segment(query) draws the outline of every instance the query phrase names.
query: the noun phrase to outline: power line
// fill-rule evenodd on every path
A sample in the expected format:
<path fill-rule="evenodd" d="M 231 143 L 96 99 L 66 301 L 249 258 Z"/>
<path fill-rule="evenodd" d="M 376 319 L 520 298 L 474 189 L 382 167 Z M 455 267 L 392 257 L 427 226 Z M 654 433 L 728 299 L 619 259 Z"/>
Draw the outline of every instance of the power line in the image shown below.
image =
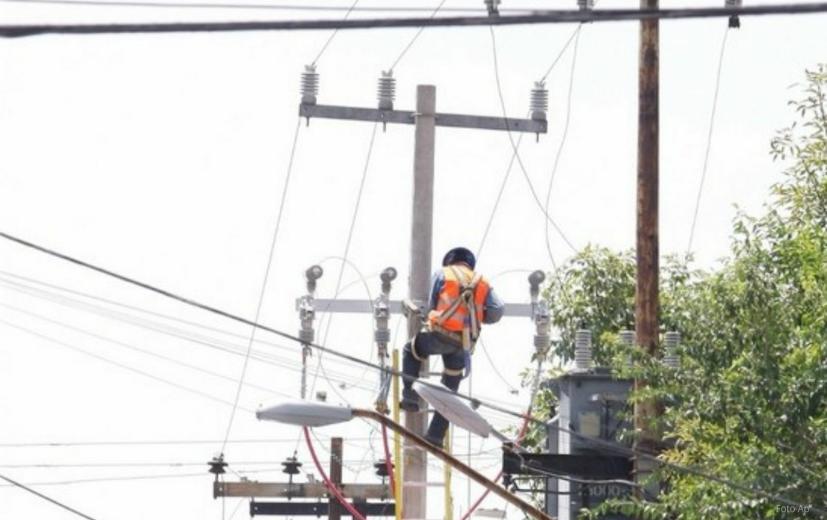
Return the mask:
<path fill-rule="evenodd" d="M 76 308 L 145 329 L 233 355 L 244 356 L 244 347 L 230 342 L 223 341 L 205 336 L 193 335 L 187 331 L 163 325 L 147 320 L 141 320 L 124 314 L 106 310 L 91 304 L 80 302 L 64 296 L 39 296 L 31 292 L 44 292 L 33 288 L 27 290 L 14 288 L 15 283 L 0 278 L 0 283 L 11 284 L 11 288 L 26 294 L 72 308 Z M 301 365 L 286 358 L 263 352 L 254 349 L 251 353 L 251 359 L 273 366 L 297 372 L 301 372 Z M 349 386 L 370 391 L 368 387 L 360 385 L 361 381 L 354 382 L 347 374 L 336 371 L 331 373 L 331 378 Z M 295 352 L 292 348 L 274 343 L 263 342 L 268 345 Z M 115 341 L 106 337 L 105 341 Z M 233 335 L 239 338 L 245 338 L 240 335 Z M 68 304 L 75 301 L 77 305 Z M 182 364 L 175 359 L 176 364 Z M 237 380 L 231 377 L 232 382 Z M 156 357 L 161 356 L 151 353 Z M 69 302 L 59 301 L 63 299 Z"/>
<path fill-rule="evenodd" d="M 545 209 L 538 195 L 531 179 L 519 153 L 510 128 L 507 128 L 507 135 L 517 163 L 528 185 L 531 194 L 535 202 L 545 217 L 552 225 L 564 241 L 573 251 L 577 250 L 561 229 Z M 492 45 L 492 53 L 496 86 L 503 117 L 506 121 L 508 119 L 504 96 L 500 79 L 498 54 L 496 40 L 493 27 L 489 27 Z M 554 264 L 553 257 L 551 262 Z"/>
<path fill-rule="evenodd" d="M 272 236 L 268 257 L 256 309 L 254 321 L 258 322 L 263 304 L 279 232 L 288 192 L 301 125 L 301 117 L 297 121 L 288 162 L 287 170 L 281 194 L 281 198 Z M 226 441 L 229 439 L 236 411 L 242 390 L 250 355 L 258 327 L 253 326 L 251 332 L 236 390 L 233 407 L 229 418 L 224 439 L 220 451 L 222 455 L 226 447 Z"/>
<path fill-rule="evenodd" d="M 174 293 L 162 288 L 122 275 L 110 270 L 84 261 L 6 233 L 0 230 L 0 237 L 23 246 L 104 275 L 182 303 L 225 318 L 266 331 L 299 344 L 307 344 L 303 340 L 293 335 L 266 325 L 242 317 L 220 309 Z M 311 347 L 321 352 L 327 353 L 353 363 L 383 371 L 410 381 L 418 381 L 423 385 L 438 389 L 443 387 L 390 368 L 384 368 L 349 354 L 314 343 L 308 343 Z M 524 414 L 493 404 L 489 401 L 472 398 L 457 391 L 456 396 L 462 399 L 517 418 L 525 418 Z M 533 422 L 542 422 L 532 418 Z"/>
<path fill-rule="evenodd" d="M 827 1 L 809 4 L 784 4 L 749 6 L 737 8 L 685 8 L 652 10 L 632 9 L 607 9 L 583 11 L 547 10 L 536 11 L 531 14 L 518 14 L 493 17 L 487 16 L 468 16 L 421 18 L 373 18 L 338 20 L 296 20 L 229 22 L 130 23 L 123 24 L 24 24 L 0 26 L 0 37 L 13 38 L 51 34 L 78 35 L 134 33 L 229 32 L 254 31 L 283 31 L 333 29 L 360 29 L 418 27 L 458 27 L 571 23 L 589 23 L 662 19 L 668 20 L 739 16 L 810 14 L 827 12 Z"/>
<path fill-rule="evenodd" d="M 708 170 L 709 160 L 716 117 L 722 70 L 727 42 L 730 29 L 728 26 L 725 30 L 721 45 L 716 75 L 715 84 L 706 145 L 701 176 L 698 188 L 688 242 L 687 249 L 687 255 L 691 253 L 705 180 Z"/>
<path fill-rule="evenodd" d="M 559 145 L 556 152 L 549 180 L 548 188 L 545 201 L 544 211 L 549 215 L 553 185 L 555 180 L 563 150 L 567 141 L 570 126 L 574 80 L 578 54 L 578 47 L 581 31 L 583 26 L 580 24 L 574 34 L 574 41 L 570 74 L 567 96 L 567 104 L 565 120 Z M 552 257 L 550 237 L 549 236 L 549 219 L 545 219 L 544 237 L 546 248 L 550 258 Z M 561 282 L 561 291 L 565 290 Z"/>
<path fill-rule="evenodd" d="M 402 50 L 388 70 L 392 72 L 416 41 L 424 30 L 425 26 L 424 25 L 419 27 L 417 31 L 408 43 Z M 446 1 L 447 0 L 441 0 L 437 7 L 433 9 L 428 19 L 430 20 L 434 18 L 442 8 Z"/>
<path fill-rule="evenodd" d="M 96 519 L 79 511 L 65 504 L 36 491 L 27 486 L 1 474 L 0 475 L 0 479 L 4 480 L 12 485 L 20 488 L 34 495 L 74 514 L 88 520 L 94 520 Z"/>
<path fill-rule="evenodd" d="M 42 442 L 24 442 L 20 443 L 12 442 L 0 443 L 0 448 L 33 448 L 56 447 L 106 447 L 115 446 L 119 447 L 126 446 L 173 446 L 196 445 L 209 445 L 218 443 L 222 440 L 210 439 L 204 440 L 194 439 L 192 440 L 184 439 L 182 440 L 126 440 L 104 441 L 64 441 Z M 294 439 L 231 439 L 227 444 L 259 444 L 282 443 L 292 443 Z M 358 437 L 348 437 L 352 441 L 364 441 L 368 438 Z"/>
<path fill-rule="evenodd" d="M 47 341 L 64 347 L 74 351 L 113 365 L 140 375 L 147 377 L 174 387 L 229 406 L 235 405 L 231 402 L 204 392 L 160 377 L 150 373 L 90 352 L 75 346 L 67 342 L 40 333 L 28 328 L 17 325 L 5 320 L 0 319 L 0 323 L 6 326 L 34 336 Z M 244 407 L 238 407 L 249 413 L 254 413 L 254 410 Z"/>
<path fill-rule="evenodd" d="M 332 32 L 321 48 L 320 50 L 312 62 L 312 66 L 316 65 L 335 37 L 338 33 L 339 29 L 337 28 L 332 31 Z M 359 0 L 354 0 L 353 2 L 344 15 L 343 20 L 347 20 L 355 7 L 358 5 Z"/>
<path fill-rule="evenodd" d="M 378 13 L 401 12 L 431 12 L 432 8 L 411 5 L 405 6 L 368 6 L 352 7 L 329 5 L 261 3 L 249 2 L 243 3 L 199 2 L 176 2 L 162 1 L 158 2 L 127 0 L 122 1 L 114 0 L 0 0 L 9 3 L 32 4 L 47 4 L 75 6 L 167 8 L 242 10 L 268 10 L 291 11 L 330 12 L 369 12 Z M 484 11 L 483 7 L 454 7 L 440 9 L 444 12 L 469 13 L 475 13 Z M 527 13 L 532 12 L 536 8 L 524 7 L 513 7 L 509 8 L 499 8 L 499 12 L 520 12 Z"/>

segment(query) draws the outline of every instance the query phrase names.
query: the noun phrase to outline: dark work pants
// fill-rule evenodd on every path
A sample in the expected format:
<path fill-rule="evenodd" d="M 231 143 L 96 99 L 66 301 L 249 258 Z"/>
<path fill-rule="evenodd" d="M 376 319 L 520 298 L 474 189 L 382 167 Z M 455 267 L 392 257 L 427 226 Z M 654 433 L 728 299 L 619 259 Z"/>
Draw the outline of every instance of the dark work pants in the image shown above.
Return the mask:
<path fill-rule="evenodd" d="M 464 354 L 462 348 L 446 340 L 436 333 L 428 332 L 418 333 L 414 340 L 416 353 L 420 358 L 425 359 L 431 355 L 441 355 L 444 368 L 455 371 L 463 371 L 464 365 Z M 427 437 L 431 442 L 441 442 L 449 425 L 448 421 L 440 413 L 435 413 L 428 428 Z M 422 362 L 415 358 L 411 350 L 411 342 L 404 346 L 403 363 L 403 373 L 418 378 L 421 368 Z M 456 375 L 442 374 L 442 384 L 454 392 L 458 390 L 462 378 L 461 372 Z M 409 395 L 412 391 L 412 381 L 403 380 L 404 392 Z"/>

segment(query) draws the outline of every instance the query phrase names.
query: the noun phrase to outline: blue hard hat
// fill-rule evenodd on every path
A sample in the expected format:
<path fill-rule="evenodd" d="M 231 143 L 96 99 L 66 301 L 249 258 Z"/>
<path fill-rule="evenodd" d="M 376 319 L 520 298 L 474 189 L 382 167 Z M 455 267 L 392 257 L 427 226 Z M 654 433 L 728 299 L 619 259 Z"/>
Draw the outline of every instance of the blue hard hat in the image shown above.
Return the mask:
<path fill-rule="evenodd" d="M 456 247 L 447 252 L 443 259 L 442 265 L 446 266 L 458 263 L 466 263 L 472 270 L 475 269 L 476 259 L 473 253 L 468 249 L 464 247 Z"/>

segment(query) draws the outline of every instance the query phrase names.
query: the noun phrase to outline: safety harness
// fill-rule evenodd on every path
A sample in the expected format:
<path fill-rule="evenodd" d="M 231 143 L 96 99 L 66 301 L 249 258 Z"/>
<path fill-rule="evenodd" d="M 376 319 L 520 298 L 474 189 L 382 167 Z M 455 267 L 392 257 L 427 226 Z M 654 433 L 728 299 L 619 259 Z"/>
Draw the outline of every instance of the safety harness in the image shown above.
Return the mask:
<path fill-rule="evenodd" d="M 480 324 L 477 312 L 476 295 L 477 286 L 482 278 L 482 274 L 476 273 L 469 280 L 462 271 L 454 266 L 449 266 L 460 286 L 458 296 L 447 308 L 442 311 L 435 321 L 431 321 L 431 327 L 434 331 L 447 336 L 456 342 L 458 340 L 465 352 L 472 352 L 480 333 Z M 461 332 L 452 331 L 443 327 L 444 323 L 455 315 L 461 307 L 465 309 L 465 315 Z"/>

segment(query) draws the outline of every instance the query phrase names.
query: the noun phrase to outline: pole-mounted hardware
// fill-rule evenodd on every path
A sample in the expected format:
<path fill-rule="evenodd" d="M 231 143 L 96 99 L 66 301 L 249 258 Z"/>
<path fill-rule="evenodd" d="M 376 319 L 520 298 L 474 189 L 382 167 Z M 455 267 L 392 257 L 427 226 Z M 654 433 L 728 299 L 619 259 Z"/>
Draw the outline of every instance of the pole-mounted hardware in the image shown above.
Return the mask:
<path fill-rule="evenodd" d="M 300 473 L 301 464 L 295 455 L 285 459 L 282 463 L 283 468 L 282 472 L 288 475 L 287 498 L 288 501 L 293 498 L 293 477 Z"/>
<path fill-rule="evenodd" d="M 486 7 L 488 15 L 489 16 L 495 17 L 500 15 L 499 10 L 499 5 L 501 4 L 501 0 L 483 0 Z"/>
<path fill-rule="evenodd" d="M 302 345 L 302 367 L 301 388 L 300 395 L 302 399 L 306 399 L 307 385 L 307 361 L 312 353 L 311 345 L 315 338 L 315 331 L 313 325 L 315 317 L 315 312 L 314 297 L 317 285 L 317 281 L 322 277 L 323 273 L 322 267 L 318 265 L 313 265 L 305 271 L 307 294 L 301 297 L 298 303 L 298 308 L 301 326 L 298 335 Z"/>
<path fill-rule="evenodd" d="M 224 460 L 223 453 L 219 455 L 214 457 L 207 463 L 209 466 L 209 473 L 214 474 L 215 482 L 218 483 L 220 476 L 227 472 L 225 469 L 228 465 Z"/>
<path fill-rule="evenodd" d="M 577 0 L 577 4 L 580 11 L 591 11 L 594 7 L 594 0 Z"/>
<path fill-rule="evenodd" d="M 389 323 L 391 314 L 390 301 L 390 295 L 392 284 L 398 274 L 395 268 L 389 266 L 380 273 L 381 289 L 379 297 L 374 302 L 373 311 L 375 324 L 374 337 L 377 347 L 379 364 L 381 368 L 379 392 L 374 406 L 378 412 L 385 414 L 389 412 L 387 400 L 391 385 L 391 374 L 387 369 L 389 356 L 388 351 L 388 346 L 391 340 Z"/>
<path fill-rule="evenodd" d="M 301 75 L 301 101 L 303 105 L 316 105 L 319 91 L 319 74 L 317 73 L 315 64 L 305 65 L 304 71 Z M 308 126 L 310 118 L 306 117 Z"/>
<path fill-rule="evenodd" d="M 545 280 L 545 275 L 542 271 L 538 270 L 531 273 L 528 279 L 530 286 L 530 291 L 532 311 L 532 319 L 535 325 L 534 345 L 537 358 L 542 360 L 547 354 L 551 345 L 550 332 L 551 320 L 547 302 L 539 298 L 541 285 Z"/>
<path fill-rule="evenodd" d="M 743 5 L 743 0 L 725 0 L 725 8 L 741 8 Z M 728 28 L 740 28 L 740 19 L 738 15 L 733 15 L 729 17 Z"/>

